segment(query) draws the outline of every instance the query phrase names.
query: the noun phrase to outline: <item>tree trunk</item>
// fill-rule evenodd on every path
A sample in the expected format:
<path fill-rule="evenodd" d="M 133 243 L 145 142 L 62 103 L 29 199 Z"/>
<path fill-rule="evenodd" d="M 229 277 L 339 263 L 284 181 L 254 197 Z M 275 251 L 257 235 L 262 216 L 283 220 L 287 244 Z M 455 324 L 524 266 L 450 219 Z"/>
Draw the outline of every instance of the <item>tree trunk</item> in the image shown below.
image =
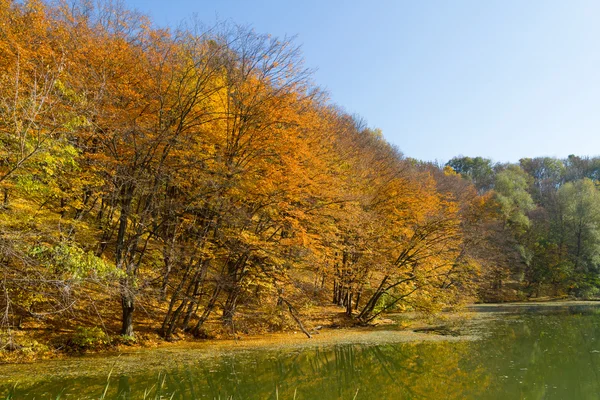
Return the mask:
<path fill-rule="evenodd" d="M 295 309 L 290 302 L 280 297 L 279 299 L 284 303 L 287 305 L 289 313 L 295 321 L 301 330 L 309 339 L 313 337 L 310 334 L 305 328 L 299 317 L 296 315 L 296 311 Z"/>
<path fill-rule="evenodd" d="M 198 321 L 192 330 L 192 334 L 195 336 L 199 335 L 201 327 L 208 318 L 215 307 L 216 306 L 216 302 L 221 291 L 221 287 L 217 284 L 213 293 L 210 299 Z"/>
<path fill-rule="evenodd" d="M 367 321 L 370 317 L 376 306 L 378 301 L 385 292 L 385 286 L 390 276 L 385 276 L 380 284 L 377 289 L 369 299 L 362 310 L 359 314 L 357 318 L 362 321 Z"/>
<path fill-rule="evenodd" d="M 233 327 L 233 319 L 236 311 L 238 298 L 239 298 L 239 292 L 238 288 L 234 288 L 229 294 L 225 304 L 223 308 L 222 319 L 223 324 L 226 326 Z"/>
<path fill-rule="evenodd" d="M 134 336 L 133 325 L 133 315 L 135 307 L 134 302 L 134 297 L 132 293 L 127 292 L 122 294 L 121 298 L 122 304 L 122 324 L 121 335 L 133 337 Z"/>

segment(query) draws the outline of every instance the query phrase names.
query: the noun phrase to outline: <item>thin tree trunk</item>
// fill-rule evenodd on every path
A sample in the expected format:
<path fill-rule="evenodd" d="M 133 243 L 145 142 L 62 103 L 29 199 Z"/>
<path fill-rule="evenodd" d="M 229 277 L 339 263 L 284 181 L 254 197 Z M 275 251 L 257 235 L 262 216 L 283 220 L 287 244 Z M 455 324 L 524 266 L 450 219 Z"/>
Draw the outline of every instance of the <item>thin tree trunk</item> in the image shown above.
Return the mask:
<path fill-rule="evenodd" d="M 122 308 L 122 322 L 121 335 L 125 336 L 134 337 L 133 322 L 133 315 L 135 308 L 134 301 L 134 297 L 132 293 L 128 291 L 121 294 Z"/>
<path fill-rule="evenodd" d="M 287 306 L 290 314 L 297 324 L 301 330 L 309 339 L 313 337 L 310 334 L 305 328 L 303 324 L 297 315 L 295 309 L 290 302 L 282 298 L 280 298 Z"/>

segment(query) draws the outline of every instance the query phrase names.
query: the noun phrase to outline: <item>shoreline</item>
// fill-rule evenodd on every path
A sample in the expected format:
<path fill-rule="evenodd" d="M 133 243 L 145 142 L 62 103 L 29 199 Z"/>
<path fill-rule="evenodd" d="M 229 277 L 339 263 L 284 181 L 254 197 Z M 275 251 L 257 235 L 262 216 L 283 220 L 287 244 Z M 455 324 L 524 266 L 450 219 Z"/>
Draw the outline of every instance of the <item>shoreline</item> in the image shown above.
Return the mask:
<path fill-rule="evenodd" d="M 440 327 L 452 327 L 462 325 L 469 320 L 491 317 L 498 313 L 514 312 L 529 307 L 563 307 L 600 305 L 598 300 L 552 300 L 500 303 L 476 303 L 470 304 L 459 310 L 447 311 L 432 315 L 424 315 L 412 312 L 406 313 L 391 313 L 382 318 L 375 324 L 368 326 L 322 326 L 317 330 L 311 329 L 312 338 L 307 338 L 300 330 L 295 330 L 258 334 L 244 334 L 238 333 L 236 338 L 223 338 L 195 339 L 185 336 L 171 342 L 161 339 L 156 335 L 148 340 L 148 332 L 141 333 L 142 339 L 138 343 L 112 345 L 104 348 L 87 351 L 77 352 L 54 350 L 42 353 L 32 353 L 20 357 L 13 352 L 7 351 L 0 352 L 0 368 L 12 365 L 34 365 L 40 363 L 55 361 L 64 362 L 103 357 L 115 357 L 152 352 L 176 352 L 183 351 L 206 352 L 209 356 L 221 351 L 264 349 L 278 350 L 358 343 L 370 344 L 433 341 L 473 340 L 473 336 L 462 334 L 458 335 L 439 333 Z"/>
<path fill-rule="evenodd" d="M 190 341 L 184 340 L 173 343 L 163 342 L 153 347 L 132 346 L 121 349 L 38 360 L 22 363 L 9 363 L 0 365 L 0 382 L 26 384 L 30 381 L 49 380 L 56 376 L 75 378 L 101 377 L 126 373 L 134 375 L 138 373 L 152 371 L 159 372 L 164 369 L 202 362 L 208 362 L 219 357 L 239 357 L 256 351 L 276 354 L 301 352 L 302 350 L 352 345 L 371 346 L 388 344 L 436 342 L 453 342 L 474 340 L 478 338 L 471 335 L 451 336 L 400 328 L 398 324 L 389 324 L 371 327 L 339 328 L 325 328 L 311 339 L 306 338 L 301 332 L 289 332 L 247 336 L 240 339 L 226 339 Z M 426 326 L 420 322 L 419 327 Z"/>

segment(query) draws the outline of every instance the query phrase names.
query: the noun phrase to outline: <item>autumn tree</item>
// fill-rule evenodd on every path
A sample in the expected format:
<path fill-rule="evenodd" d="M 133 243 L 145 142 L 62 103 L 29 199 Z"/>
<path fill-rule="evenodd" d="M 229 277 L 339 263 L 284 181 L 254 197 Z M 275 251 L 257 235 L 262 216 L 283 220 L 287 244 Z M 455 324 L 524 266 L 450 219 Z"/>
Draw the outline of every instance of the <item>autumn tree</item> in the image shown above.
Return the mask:
<path fill-rule="evenodd" d="M 85 281 L 94 280 L 99 276 L 112 273 L 111 263 L 97 257 L 78 241 L 94 237 L 86 225 L 67 217 L 66 211 L 75 204 L 67 205 L 67 199 L 78 187 L 79 153 L 72 140 L 77 118 L 70 112 L 65 89 L 61 81 L 71 66 L 68 52 L 69 26 L 61 20 L 59 10 L 40 1 L 16 2 L 0 2 L 0 49 L 0 62 L 5 73 L 0 79 L 0 183 L 3 189 L 3 206 L 0 210 L 0 265 L 3 277 L 2 288 L 3 327 L 20 325 L 24 319 L 33 318 L 40 320 L 72 309 L 77 300 L 76 291 Z M 15 204 L 8 200 L 11 193 Z"/>

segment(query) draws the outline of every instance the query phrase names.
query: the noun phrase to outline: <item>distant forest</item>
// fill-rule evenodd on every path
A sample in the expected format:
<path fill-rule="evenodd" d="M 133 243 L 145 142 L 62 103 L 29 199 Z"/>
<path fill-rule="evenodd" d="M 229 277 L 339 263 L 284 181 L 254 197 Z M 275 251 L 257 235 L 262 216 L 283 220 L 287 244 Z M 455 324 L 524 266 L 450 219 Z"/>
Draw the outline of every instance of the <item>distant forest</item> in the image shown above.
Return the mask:
<path fill-rule="evenodd" d="M 600 252 L 600 196 L 598 190 L 600 174 L 600 158 L 580 157 L 572 155 L 565 159 L 545 157 L 523 158 L 516 164 L 492 163 L 490 159 L 480 158 L 458 157 L 449 161 L 446 165 L 474 185 L 480 195 L 492 196 L 501 225 L 487 230 L 490 240 L 494 235 L 494 231 L 500 234 L 493 241 L 500 247 L 498 255 L 502 257 L 491 271 L 493 278 L 480 288 L 482 299 L 496 299 L 528 297 L 568 295 L 587 298 L 598 296 L 600 288 L 599 274 Z M 503 283 L 512 282 L 513 292 L 506 293 Z"/>
<path fill-rule="evenodd" d="M 473 301 L 523 300 L 545 296 L 597 297 L 600 292 L 600 158 L 526 158 L 515 164 L 494 163 L 486 158 L 456 157 L 443 166 L 407 158 L 376 130 L 332 103 L 312 80 L 293 41 L 260 34 L 249 28 L 226 24 L 204 29 L 194 24 L 180 30 L 156 29 L 148 19 L 110 0 L 97 7 L 86 1 L 0 0 L 0 328 L 0 346 L 13 346 L 13 332 L 25 327 L 58 325 L 67 330 L 94 328 L 133 339 L 138 325 L 159 332 L 166 340 L 183 333 L 204 338 L 208 322 L 235 331 L 254 332 L 283 329 L 298 324 L 318 306 L 335 305 L 356 323 L 367 324 L 388 310 L 435 311 Z"/>

